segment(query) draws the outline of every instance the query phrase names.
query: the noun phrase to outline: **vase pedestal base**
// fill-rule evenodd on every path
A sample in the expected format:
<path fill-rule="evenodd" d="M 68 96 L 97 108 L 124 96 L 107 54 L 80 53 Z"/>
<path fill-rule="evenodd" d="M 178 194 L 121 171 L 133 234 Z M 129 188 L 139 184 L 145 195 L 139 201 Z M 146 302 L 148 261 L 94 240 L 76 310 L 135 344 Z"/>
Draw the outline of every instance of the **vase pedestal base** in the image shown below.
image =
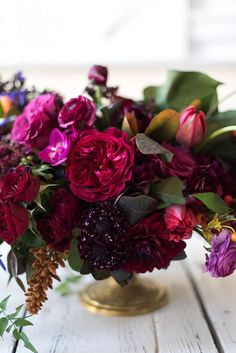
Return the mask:
<path fill-rule="evenodd" d="M 128 316 L 139 315 L 154 311 L 159 308 L 167 302 L 167 293 L 165 288 L 157 282 L 149 278 L 135 276 L 128 286 L 122 287 L 111 277 L 105 280 L 92 283 L 83 289 L 80 294 L 81 303 L 90 311 L 93 312 L 111 316 Z"/>

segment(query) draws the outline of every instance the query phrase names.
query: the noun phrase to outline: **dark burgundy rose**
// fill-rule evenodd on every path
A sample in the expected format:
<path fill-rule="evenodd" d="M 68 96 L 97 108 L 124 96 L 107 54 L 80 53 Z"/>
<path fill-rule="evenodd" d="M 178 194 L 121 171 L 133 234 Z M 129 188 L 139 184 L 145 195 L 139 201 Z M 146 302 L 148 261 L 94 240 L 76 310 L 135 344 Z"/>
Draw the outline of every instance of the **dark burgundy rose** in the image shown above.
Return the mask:
<path fill-rule="evenodd" d="M 45 241 L 59 251 L 64 251 L 69 249 L 72 236 L 72 232 L 74 228 L 78 226 L 80 220 L 81 212 L 81 205 L 79 201 L 75 196 L 65 189 L 61 188 L 54 192 L 51 198 L 50 202 L 53 211 L 51 216 L 46 216 L 42 218 L 37 221 L 38 230 L 42 235 Z"/>
<path fill-rule="evenodd" d="M 52 130 L 58 126 L 57 119 L 60 108 L 62 104 L 62 101 L 60 96 L 56 94 L 46 93 L 48 94 L 43 94 L 34 99 L 31 100 L 25 108 L 23 112 L 17 117 L 15 121 L 12 129 L 11 136 L 12 141 L 18 142 L 24 144 L 28 145 L 31 149 L 38 148 L 43 149 L 48 143 L 50 134 Z"/>
<path fill-rule="evenodd" d="M 88 202 L 104 201 L 115 198 L 124 190 L 126 183 L 131 180 L 134 155 L 134 150 L 133 145 L 129 140 L 127 135 L 123 132 L 114 128 L 109 128 L 103 133 L 93 130 L 89 130 L 82 136 L 78 140 L 73 147 L 67 163 L 66 173 L 70 183 L 70 188 L 73 193 L 80 198 Z"/>
<path fill-rule="evenodd" d="M 165 209 L 165 211 L 164 218 L 169 239 L 177 242 L 181 240 L 190 238 L 192 235 L 193 229 L 197 224 L 197 219 L 195 215 L 192 211 L 192 210 L 183 206 L 179 205 L 173 205 Z"/>
<path fill-rule="evenodd" d="M 169 144 L 163 144 L 164 147 L 173 153 L 173 158 L 171 162 L 166 164 L 163 170 L 163 174 L 169 175 L 176 176 L 180 178 L 185 178 L 191 175 L 193 169 L 196 165 L 196 163 L 191 154 L 189 150 L 190 149 L 184 148 L 186 147 L 173 146 Z"/>
<path fill-rule="evenodd" d="M 223 191 L 222 186 L 220 182 L 219 175 L 219 166 L 217 161 L 213 161 L 209 163 L 201 165 L 197 165 L 193 168 L 192 172 L 188 177 L 186 180 L 186 190 L 185 190 L 188 194 L 208 192 L 214 192 L 220 195 L 222 195 Z"/>
<path fill-rule="evenodd" d="M 83 96 L 78 96 L 78 98 L 73 98 L 71 99 L 64 105 L 59 114 L 58 120 L 60 127 L 65 128 L 67 128 L 73 126 L 80 126 L 83 122 L 83 125 L 88 126 L 92 126 L 94 123 L 96 119 L 96 105 L 89 99 Z"/>
<path fill-rule="evenodd" d="M 135 186 L 140 189 L 145 190 L 146 190 L 151 183 L 157 180 L 158 180 L 158 174 L 159 176 L 161 172 L 161 168 L 160 165 L 162 162 L 157 155 L 148 155 L 141 153 L 138 149 L 135 153 L 134 165 L 132 169 L 133 176 L 132 177 L 132 181 Z"/>
<path fill-rule="evenodd" d="M 127 249 L 127 257 L 123 268 L 130 272 L 143 273 L 147 271 L 151 271 L 155 268 L 160 269 L 167 268 L 173 258 L 184 249 L 186 245 L 183 241 L 177 242 L 168 240 L 167 238 L 165 224 L 161 215 L 157 213 L 153 213 L 153 214 L 143 219 L 138 223 L 130 227 L 127 232 L 125 241 Z"/>
<path fill-rule="evenodd" d="M 4 176 L 0 182 L 0 194 L 3 200 L 10 200 L 13 202 L 29 202 L 33 201 L 36 197 L 39 191 L 40 186 L 40 182 L 39 178 L 34 176 L 30 174 L 29 169 L 22 165 L 20 165 L 15 168 L 11 170 Z"/>
<path fill-rule="evenodd" d="M 108 71 L 106 67 L 104 66 L 99 65 L 95 65 L 93 66 L 92 66 L 89 72 L 88 77 L 88 78 L 93 84 L 98 85 L 106 85 L 108 75 Z"/>
<path fill-rule="evenodd" d="M 20 205 L 9 202 L 0 202 L 0 238 L 9 244 L 14 243 L 17 238 L 25 233 L 28 227 L 29 217 L 28 211 L 24 207 Z"/>

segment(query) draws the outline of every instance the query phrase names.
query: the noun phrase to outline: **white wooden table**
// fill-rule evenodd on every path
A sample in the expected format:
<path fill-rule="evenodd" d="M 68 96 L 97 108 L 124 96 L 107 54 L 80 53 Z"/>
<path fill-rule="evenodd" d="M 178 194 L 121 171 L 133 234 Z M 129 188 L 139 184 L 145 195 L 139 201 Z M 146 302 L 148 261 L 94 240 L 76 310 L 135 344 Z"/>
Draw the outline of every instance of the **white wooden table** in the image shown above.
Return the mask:
<path fill-rule="evenodd" d="M 174 262 L 167 271 L 156 271 L 151 275 L 166 285 L 169 295 L 169 303 L 158 311 L 146 315 L 135 317 L 108 317 L 92 314 L 86 311 L 80 304 L 76 293 L 66 297 L 61 297 L 56 293 L 51 291 L 49 300 L 40 314 L 33 318 L 34 326 L 27 328 L 25 332 L 29 335 L 32 342 L 40 353 L 188 353 L 236 353 L 236 275 L 223 279 L 215 279 L 202 272 L 204 253 L 201 242 L 196 239 L 189 240 L 188 259 L 181 262 Z M 8 337 L 0 341 L 0 353 L 24 353 L 28 352 L 21 343 L 14 342 L 12 338 Z M 14 293 L 13 305 L 18 305 L 22 303 L 23 297 L 15 286 L 8 288 L 8 292 Z M 0 280 L 1 298 L 5 293 L 2 276 Z M 79 285 L 85 285 L 86 280 Z"/>

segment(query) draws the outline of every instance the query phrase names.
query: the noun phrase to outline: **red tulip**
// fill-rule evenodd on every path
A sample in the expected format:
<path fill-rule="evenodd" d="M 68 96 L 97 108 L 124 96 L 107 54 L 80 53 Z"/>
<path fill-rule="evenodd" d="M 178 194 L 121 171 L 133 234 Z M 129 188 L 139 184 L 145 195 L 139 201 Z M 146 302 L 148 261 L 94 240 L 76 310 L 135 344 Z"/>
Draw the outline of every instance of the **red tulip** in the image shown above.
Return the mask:
<path fill-rule="evenodd" d="M 205 134 L 206 126 L 206 119 L 205 114 L 201 111 L 196 111 L 196 108 L 194 106 L 190 106 L 187 108 L 181 113 L 180 118 L 180 124 L 176 134 L 176 139 L 180 144 L 188 147 L 192 147 L 198 145 L 202 140 Z"/>

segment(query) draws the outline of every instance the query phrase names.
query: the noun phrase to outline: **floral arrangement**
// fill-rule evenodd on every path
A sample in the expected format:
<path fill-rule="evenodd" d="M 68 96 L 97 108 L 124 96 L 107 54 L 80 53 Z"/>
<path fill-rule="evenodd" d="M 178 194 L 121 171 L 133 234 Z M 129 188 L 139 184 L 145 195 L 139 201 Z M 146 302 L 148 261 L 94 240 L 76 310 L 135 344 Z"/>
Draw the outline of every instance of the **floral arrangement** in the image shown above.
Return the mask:
<path fill-rule="evenodd" d="M 0 84 L 1 123 L 0 158 L 0 242 L 7 242 L 11 247 L 6 264 L 0 263 L 25 291 L 27 308 L 30 314 L 38 313 L 47 298 L 47 290 L 53 286 L 53 279 L 59 280 L 56 269 L 68 262 L 71 268 L 83 275 L 90 274 L 97 280 L 112 276 L 121 286 L 128 284 L 134 273 L 143 273 L 157 269 L 166 269 L 172 260 L 180 260 L 186 257 L 184 249 L 194 230 L 209 243 L 204 271 L 209 272 L 213 277 L 227 276 L 233 273 L 236 265 L 236 111 L 219 112 L 217 92 L 219 82 L 202 73 L 170 71 L 165 85 L 146 87 L 143 100 L 135 101 L 118 95 L 118 88 L 107 86 L 107 68 L 96 64 L 89 70 L 89 83 L 83 94 L 66 102 L 56 92 L 33 93 L 31 99 L 26 98 L 28 93 L 22 94 L 23 79 L 22 74 L 14 77 L 21 84 L 13 89 L 19 93 L 12 95 L 12 89 Z M 36 351 L 22 334 L 16 330 L 14 336 L 23 340 L 27 348 Z M 18 276 L 26 272 L 27 288 Z M 0 314 L 4 311 L 6 300 L 0 303 Z M 11 112 L 13 107 L 18 109 L 18 114 Z M 7 99 L 8 107 L 3 102 Z M 4 323 L 7 330 L 6 316 Z"/>

